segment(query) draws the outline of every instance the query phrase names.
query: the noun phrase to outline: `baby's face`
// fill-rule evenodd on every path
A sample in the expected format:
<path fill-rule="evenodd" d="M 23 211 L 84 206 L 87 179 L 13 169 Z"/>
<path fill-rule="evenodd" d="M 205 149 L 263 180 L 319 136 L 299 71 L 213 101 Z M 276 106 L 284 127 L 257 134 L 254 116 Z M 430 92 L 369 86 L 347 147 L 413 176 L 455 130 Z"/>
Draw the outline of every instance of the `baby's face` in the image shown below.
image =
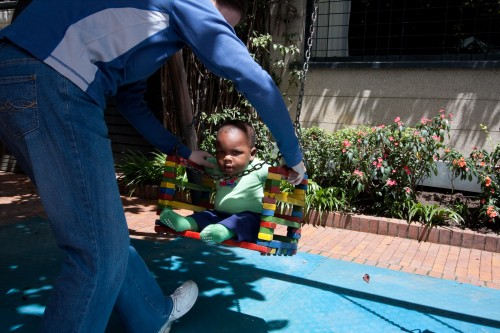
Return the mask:
<path fill-rule="evenodd" d="M 256 149 L 250 147 L 249 140 L 244 132 L 237 128 L 227 128 L 218 133 L 216 144 L 216 157 L 218 165 L 221 171 L 229 175 L 237 174 L 243 172 L 254 158 Z"/>

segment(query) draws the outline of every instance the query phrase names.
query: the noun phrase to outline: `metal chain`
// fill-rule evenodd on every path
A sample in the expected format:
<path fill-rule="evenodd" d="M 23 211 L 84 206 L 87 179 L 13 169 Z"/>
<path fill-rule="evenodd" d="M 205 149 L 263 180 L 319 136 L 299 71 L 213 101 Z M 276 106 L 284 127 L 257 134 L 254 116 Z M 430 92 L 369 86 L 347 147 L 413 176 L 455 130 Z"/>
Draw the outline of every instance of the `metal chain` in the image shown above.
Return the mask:
<path fill-rule="evenodd" d="M 311 17 L 311 24 L 309 28 L 309 35 L 307 41 L 307 48 L 305 52 L 305 59 L 301 76 L 300 77 L 300 86 L 297 105 L 295 120 L 293 123 L 296 135 L 300 144 L 301 135 L 300 126 L 300 118 L 303 101 L 303 97 L 305 89 L 305 83 L 310 61 L 313 40 L 317 18 L 319 0 L 314 0 L 313 11 Z M 227 175 L 214 175 L 193 166 L 188 163 L 182 163 L 187 167 L 212 178 L 216 180 L 228 180 L 235 177 L 241 177 L 249 174 L 254 171 L 261 169 L 266 164 L 274 165 L 279 163 L 282 155 L 279 151 L 275 159 L 267 158 L 263 161 L 254 165 L 253 167 L 242 172 L 231 176 Z M 199 121 L 201 114 L 201 106 L 204 105 L 204 101 L 206 96 L 206 92 L 207 84 L 210 73 L 208 71 L 202 82 L 202 90 L 204 93 L 201 100 L 198 105 L 197 113 L 193 119 L 191 126 L 194 126 L 196 121 Z"/>
<path fill-rule="evenodd" d="M 300 81 L 300 87 L 297 104 L 296 115 L 294 125 L 295 131 L 300 145 L 301 139 L 301 131 L 300 118 L 305 90 L 305 83 L 307 75 L 309 69 L 309 65 L 311 54 L 316 25 L 318 10 L 318 6 L 319 0 L 314 1 L 313 11 L 311 15 L 311 23 L 309 27 L 309 34 L 307 42 L 307 48 L 305 52 L 305 61 L 304 61 L 302 73 Z"/>

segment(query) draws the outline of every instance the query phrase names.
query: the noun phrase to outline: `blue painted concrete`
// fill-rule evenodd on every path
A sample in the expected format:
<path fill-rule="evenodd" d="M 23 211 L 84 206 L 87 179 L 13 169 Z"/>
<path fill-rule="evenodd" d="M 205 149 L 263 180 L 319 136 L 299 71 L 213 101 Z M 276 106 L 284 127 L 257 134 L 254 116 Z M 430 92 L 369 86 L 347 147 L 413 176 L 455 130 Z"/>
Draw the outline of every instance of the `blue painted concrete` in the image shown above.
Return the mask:
<path fill-rule="evenodd" d="M 192 279 L 198 283 L 201 293 L 198 301 L 191 312 L 174 324 L 171 332 L 242 333 L 279 332 L 293 333 L 362 332 L 500 332 L 500 290 L 482 288 L 455 282 L 340 261 L 303 253 L 290 257 L 264 257 L 255 252 L 236 248 L 208 244 L 190 239 L 179 239 L 166 243 L 159 243 L 152 239 L 147 241 L 133 240 L 134 245 L 143 256 L 165 292 L 170 294 L 183 280 Z M 54 244 L 45 221 L 37 220 L 14 227 L 0 227 L 0 332 L 35 332 L 43 306 L 56 274 L 62 256 Z M 114 315 L 109 324 L 108 333 L 123 332 L 122 327 Z M 370 275 L 369 284 L 362 280 L 365 273 Z"/>

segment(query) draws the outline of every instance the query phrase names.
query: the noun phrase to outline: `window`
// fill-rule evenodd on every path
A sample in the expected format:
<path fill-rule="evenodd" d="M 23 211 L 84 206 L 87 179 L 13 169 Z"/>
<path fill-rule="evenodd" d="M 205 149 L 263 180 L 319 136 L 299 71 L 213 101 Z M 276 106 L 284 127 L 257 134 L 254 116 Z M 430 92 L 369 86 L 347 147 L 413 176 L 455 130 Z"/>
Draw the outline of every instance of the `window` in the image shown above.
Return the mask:
<path fill-rule="evenodd" d="M 394 66 L 426 66 L 430 65 L 442 67 L 458 66 L 463 67 L 500 67 L 500 0 L 358 0 L 354 1 L 334 0 L 319 0 L 316 28 L 311 55 L 311 62 L 335 64 L 339 66 L 356 63 L 361 64 L 385 63 Z M 310 0 L 309 12 L 312 11 L 313 0 Z"/>

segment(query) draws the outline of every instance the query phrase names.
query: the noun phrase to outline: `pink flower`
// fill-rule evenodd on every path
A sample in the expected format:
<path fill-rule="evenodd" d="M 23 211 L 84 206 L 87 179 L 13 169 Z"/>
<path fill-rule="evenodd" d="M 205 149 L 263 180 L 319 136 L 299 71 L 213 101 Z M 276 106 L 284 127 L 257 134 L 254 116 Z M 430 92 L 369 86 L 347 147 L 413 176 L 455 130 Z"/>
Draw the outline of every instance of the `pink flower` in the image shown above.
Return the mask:
<path fill-rule="evenodd" d="M 409 167 L 408 166 L 404 166 L 403 168 L 408 176 L 409 175 L 411 174 L 411 171 Z"/>
<path fill-rule="evenodd" d="M 409 193 L 407 194 L 411 193 L 411 189 L 408 187 L 405 188 L 406 193 Z"/>
<path fill-rule="evenodd" d="M 396 117 L 394 121 L 395 123 L 399 123 L 401 119 L 400 119 L 399 115 L 398 117 Z"/>
<path fill-rule="evenodd" d="M 343 142 L 343 146 L 346 147 L 350 147 L 351 145 L 351 144 L 348 140 L 344 140 Z"/>
<path fill-rule="evenodd" d="M 396 180 L 388 179 L 386 184 L 389 186 L 395 186 L 397 184 Z"/>
<path fill-rule="evenodd" d="M 355 175 L 359 177 L 363 177 L 364 173 L 363 172 L 359 170 L 356 170 L 352 173 Z"/>
<path fill-rule="evenodd" d="M 494 218 L 498 216 L 498 215 L 493 206 L 489 206 L 487 210 L 487 214 L 490 218 Z"/>
<path fill-rule="evenodd" d="M 389 138 L 389 142 L 390 140 L 391 142 L 395 140 L 394 139 L 391 135 Z"/>

